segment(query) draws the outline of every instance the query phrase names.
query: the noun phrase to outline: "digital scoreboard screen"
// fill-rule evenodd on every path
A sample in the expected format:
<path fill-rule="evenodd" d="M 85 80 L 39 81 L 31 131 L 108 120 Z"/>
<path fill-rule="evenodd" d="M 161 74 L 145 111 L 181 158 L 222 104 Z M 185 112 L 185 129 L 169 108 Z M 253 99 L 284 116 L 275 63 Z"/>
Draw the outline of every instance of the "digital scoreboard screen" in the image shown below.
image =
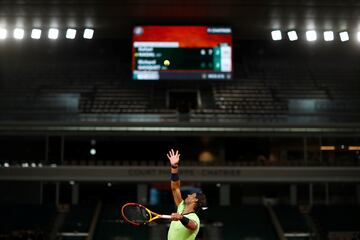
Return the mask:
<path fill-rule="evenodd" d="M 230 27 L 192 26 L 136 26 L 133 30 L 132 61 L 132 75 L 134 80 L 228 80 L 232 79 L 232 31 Z"/>

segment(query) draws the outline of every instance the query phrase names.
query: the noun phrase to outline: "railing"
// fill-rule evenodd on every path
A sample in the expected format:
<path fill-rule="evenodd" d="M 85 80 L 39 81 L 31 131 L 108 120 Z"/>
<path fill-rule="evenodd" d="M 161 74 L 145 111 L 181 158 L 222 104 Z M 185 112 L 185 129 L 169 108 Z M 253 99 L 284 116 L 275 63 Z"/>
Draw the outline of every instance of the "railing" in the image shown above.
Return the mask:
<path fill-rule="evenodd" d="M 208 167 L 191 167 L 183 166 L 181 170 L 182 180 L 186 181 L 205 182 L 297 182 L 301 183 L 322 182 L 360 182 L 360 167 L 263 167 L 240 167 L 236 166 Z M 105 166 L 65 166 L 47 167 L 37 168 L 24 168 L 20 167 L 0 168 L 0 180 L 15 181 L 109 181 L 132 182 L 159 182 L 168 181 L 169 177 L 169 166 Z"/>

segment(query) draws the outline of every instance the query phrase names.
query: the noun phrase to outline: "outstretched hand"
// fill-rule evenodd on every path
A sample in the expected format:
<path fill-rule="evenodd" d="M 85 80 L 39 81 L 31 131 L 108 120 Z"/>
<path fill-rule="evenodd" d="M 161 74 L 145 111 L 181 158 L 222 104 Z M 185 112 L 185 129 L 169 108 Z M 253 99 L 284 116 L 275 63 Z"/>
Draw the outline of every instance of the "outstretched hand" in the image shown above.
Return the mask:
<path fill-rule="evenodd" d="M 170 161 L 170 164 L 173 166 L 178 166 L 178 165 L 180 158 L 180 154 L 179 154 L 177 149 L 176 152 L 172 149 L 168 152 L 167 156 Z"/>

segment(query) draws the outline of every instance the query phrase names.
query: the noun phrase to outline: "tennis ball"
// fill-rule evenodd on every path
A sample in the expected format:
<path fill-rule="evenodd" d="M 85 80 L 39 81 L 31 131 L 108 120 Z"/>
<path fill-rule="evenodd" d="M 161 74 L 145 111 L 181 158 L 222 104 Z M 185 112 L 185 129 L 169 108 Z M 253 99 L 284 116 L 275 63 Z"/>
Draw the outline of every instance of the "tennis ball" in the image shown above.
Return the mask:
<path fill-rule="evenodd" d="M 169 66 L 170 65 L 170 61 L 168 60 L 164 60 L 163 64 L 166 66 Z"/>

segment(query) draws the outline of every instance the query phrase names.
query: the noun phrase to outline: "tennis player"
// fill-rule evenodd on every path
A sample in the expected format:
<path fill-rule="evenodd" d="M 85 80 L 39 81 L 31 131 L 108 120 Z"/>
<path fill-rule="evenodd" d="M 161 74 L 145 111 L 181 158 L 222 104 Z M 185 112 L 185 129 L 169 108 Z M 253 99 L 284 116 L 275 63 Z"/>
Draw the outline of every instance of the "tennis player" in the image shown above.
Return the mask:
<path fill-rule="evenodd" d="M 205 208 L 207 204 L 206 197 L 203 193 L 192 193 L 187 196 L 185 200 L 182 199 L 180 188 L 180 182 L 178 172 L 180 156 L 179 152 L 172 149 L 168 152 L 167 156 L 170 161 L 171 167 L 171 188 L 174 200 L 177 207 L 177 212 L 171 214 L 171 222 L 170 227 L 168 233 L 168 240 L 194 240 L 199 232 L 200 224 L 199 216 L 195 213 L 200 209 Z"/>

